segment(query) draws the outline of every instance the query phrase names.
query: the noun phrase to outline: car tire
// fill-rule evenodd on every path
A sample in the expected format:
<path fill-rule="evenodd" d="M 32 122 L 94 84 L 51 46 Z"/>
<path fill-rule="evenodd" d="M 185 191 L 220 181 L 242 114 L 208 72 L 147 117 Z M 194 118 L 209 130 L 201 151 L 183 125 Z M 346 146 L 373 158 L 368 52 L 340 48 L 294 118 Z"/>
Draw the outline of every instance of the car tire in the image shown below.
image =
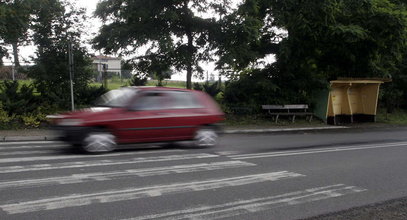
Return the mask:
<path fill-rule="evenodd" d="M 116 149 L 116 145 L 117 145 L 115 136 L 109 132 L 101 130 L 99 131 L 92 131 L 87 134 L 83 140 L 82 149 L 84 151 L 88 153 L 99 153 L 110 152 Z"/>
<path fill-rule="evenodd" d="M 205 126 L 205 127 L 198 128 L 194 135 L 193 144 L 196 147 L 211 147 L 216 146 L 218 140 L 218 136 L 217 132 L 215 128 L 209 126 Z"/>

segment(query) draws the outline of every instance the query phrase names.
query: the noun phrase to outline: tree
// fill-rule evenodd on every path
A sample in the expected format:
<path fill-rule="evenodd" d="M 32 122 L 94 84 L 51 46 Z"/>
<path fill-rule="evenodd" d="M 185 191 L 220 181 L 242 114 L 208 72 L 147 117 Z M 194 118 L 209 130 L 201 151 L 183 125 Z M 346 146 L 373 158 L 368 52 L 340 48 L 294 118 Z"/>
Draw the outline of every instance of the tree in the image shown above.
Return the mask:
<path fill-rule="evenodd" d="M 227 70 L 236 70 L 248 73 L 247 77 L 240 76 L 241 80 L 250 80 L 256 73 L 256 69 L 261 70 L 264 81 L 270 81 L 275 87 L 274 95 L 282 96 L 280 100 L 291 102 L 300 100 L 307 101 L 315 90 L 326 87 L 329 81 L 338 77 L 386 77 L 400 74 L 399 65 L 405 55 L 407 30 L 406 7 L 403 1 L 389 0 L 310 0 L 306 1 L 290 0 L 246 0 L 234 15 L 224 20 L 224 31 L 231 34 L 225 34 L 220 46 L 222 55 L 218 66 L 222 68 L 226 66 Z M 273 64 L 260 66 L 253 65 L 261 58 L 274 53 L 277 61 Z M 242 37 L 237 37 L 240 31 Z"/>
<path fill-rule="evenodd" d="M 34 59 L 35 65 L 29 69 L 29 76 L 36 80 L 34 83 L 38 92 L 40 92 L 44 101 L 49 101 L 57 105 L 62 108 L 68 108 L 70 103 L 70 80 L 68 60 L 68 47 L 69 43 L 73 43 L 74 67 L 74 74 L 73 78 L 74 84 L 75 100 L 77 104 L 85 104 L 83 100 L 87 100 L 87 97 L 83 97 L 81 94 L 87 93 L 88 84 L 93 72 L 91 68 L 91 61 L 85 48 L 80 45 L 81 27 L 80 21 L 85 21 L 85 17 L 84 10 L 76 8 L 69 3 L 58 0 L 39 1 L 40 5 L 37 9 L 35 18 L 32 25 L 33 35 L 33 40 L 38 48 L 36 53 L 37 57 Z"/>
<path fill-rule="evenodd" d="M 2 2 L 0 8 L 2 24 L 0 24 L 0 39 L 4 40 L 4 44 L 12 45 L 13 51 L 14 63 L 16 67 L 20 66 L 19 58 L 18 53 L 18 46 L 28 40 L 28 33 L 30 22 L 30 16 L 32 13 L 31 0 L 7 0 L 9 1 Z M 4 49 L 0 49 L 0 53 L 4 53 Z"/>
<path fill-rule="evenodd" d="M 291 64 L 296 63 L 290 66 L 297 69 L 319 72 L 330 79 L 340 76 L 351 77 L 379 77 L 386 76 L 393 73 L 397 65 L 401 60 L 406 40 L 407 20 L 405 7 L 399 5 L 390 0 L 345 0 L 335 1 L 331 0 L 317 1 L 307 1 L 300 4 L 298 1 L 290 0 L 288 1 L 273 1 L 273 11 L 279 26 L 287 30 L 289 36 L 282 42 L 283 50 L 278 58 L 285 60 Z"/>
<path fill-rule="evenodd" d="M 6 11 L 6 7 L 5 3 L 1 2 L 0 3 L 0 68 L 3 64 L 3 60 L 1 59 L 6 56 L 6 52 L 7 52 L 5 48 L 4 47 L 4 41 L 1 33 L 4 33 L 5 31 L 5 27 L 6 23 L 5 20 Z"/>
<path fill-rule="evenodd" d="M 155 65 L 165 61 L 165 69 L 172 67 L 179 71 L 186 71 L 187 88 L 191 88 L 191 80 L 193 74 L 202 74 L 202 69 L 199 64 L 200 61 L 205 61 L 210 60 L 210 48 L 208 42 L 211 37 L 211 34 L 215 32 L 217 26 L 214 18 L 203 18 L 197 15 L 211 12 L 219 12 L 219 4 L 205 0 L 124 0 L 120 1 L 110 0 L 104 0 L 98 4 L 95 14 L 105 22 L 100 31 L 99 35 L 95 37 L 93 42 L 96 49 L 103 49 L 105 53 L 122 52 L 129 54 L 134 53 L 138 48 L 149 47 L 143 56 L 135 57 L 135 60 L 143 63 L 148 62 L 153 65 L 147 65 L 152 68 L 156 68 Z M 151 72 L 158 72 L 151 69 L 148 70 Z"/>
<path fill-rule="evenodd" d="M 239 73 L 258 64 L 259 59 L 263 58 L 268 55 L 277 53 L 279 46 L 278 44 L 283 35 L 275 31 L 273 21 L 270 12 L 271 5 L 270 5 L 269 1 L 257 0 L 245 0 L 236 11 L 225 16 L 218 22 L 221 27 L 221 31 L 217 33 L 215 42 L 213 41 L 214 47 L 218 49 L 216 53 L 219 57 L 219 59 L 216 63 L 217 65 L 217 69 L 222 71 L 222 73 L 230 78 L 234 78 L 234 76 L 239 76 Z"/>

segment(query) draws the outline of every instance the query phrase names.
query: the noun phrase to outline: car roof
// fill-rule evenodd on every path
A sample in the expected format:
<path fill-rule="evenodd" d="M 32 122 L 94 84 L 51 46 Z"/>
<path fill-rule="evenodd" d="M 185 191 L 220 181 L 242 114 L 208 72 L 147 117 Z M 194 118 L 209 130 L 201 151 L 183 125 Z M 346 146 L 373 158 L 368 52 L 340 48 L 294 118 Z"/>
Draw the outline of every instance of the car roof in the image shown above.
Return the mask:
<path fill-rule="evenodd" d="M 182 88 L 163 87 L 147 86 L 130 86 L 132 87 L 127 87 L 128 88 L 132 88 L 141 90 L 146 91 L 152 91 L 150 90 L 159 91 L 178 91 L 191 92 L 195 90 L 184 89 Z"/>

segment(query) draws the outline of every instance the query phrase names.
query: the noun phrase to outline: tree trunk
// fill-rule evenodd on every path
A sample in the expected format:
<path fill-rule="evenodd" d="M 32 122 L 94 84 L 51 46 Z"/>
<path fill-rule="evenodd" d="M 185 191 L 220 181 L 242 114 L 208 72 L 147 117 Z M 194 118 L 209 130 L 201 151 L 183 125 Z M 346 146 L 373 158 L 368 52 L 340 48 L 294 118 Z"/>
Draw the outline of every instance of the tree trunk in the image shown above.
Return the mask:
<path fill-rule="evenodd" d="M 18 47 L 17 42 L 13 42 L 15 43 L 12 43 L 13 52 L 14 62 L 15 67 L 19 67 L 20 66 L 18 54 Z"/>
<path fill-rule="evenodd" d="M 193 63 L 193 38 L 192 33 L 187 33 L 188 43 L 188 51 L 189 53 L 187 67 L 187 77 L 186 88 L 188 89 L 192 89 L 192 77 L 193 67 L 192 69 Z"/>
<path fill-rule="evenodd" d="M 186 88 L 188 89 L 192 89 L 192 81 L 193 67 L 194 55 L 193 38 L 193 34 L 191 30 L 191 26 L 190 22 L 188 22 L 190 19 L 190 12 L 188 6 L 189 0 L 185 0 L 184 3 L 183 8 L 185 15 L 184 21 L 185 29 L 186 34 L 188 42 L 187 49 L 188 52 L 186 60 L 187 69 L 186 84 Z"/>

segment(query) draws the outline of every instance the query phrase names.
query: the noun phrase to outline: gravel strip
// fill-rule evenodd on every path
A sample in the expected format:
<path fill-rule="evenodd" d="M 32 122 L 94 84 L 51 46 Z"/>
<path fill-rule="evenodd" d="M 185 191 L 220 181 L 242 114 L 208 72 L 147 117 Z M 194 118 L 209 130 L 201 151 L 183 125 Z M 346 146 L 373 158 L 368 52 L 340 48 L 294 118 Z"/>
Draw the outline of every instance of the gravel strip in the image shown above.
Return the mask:
<path fill-rule="evenodd" d="M 363 220 L 407 220 L 407 198 L 402 198 L 400 199 L 392 200 L 381 203 L 374 204 L 360 207 L 352 208 L 351 209 L 322 215 L 305 219 L 308 220 L 348 220 L 352 219 Z"/>

